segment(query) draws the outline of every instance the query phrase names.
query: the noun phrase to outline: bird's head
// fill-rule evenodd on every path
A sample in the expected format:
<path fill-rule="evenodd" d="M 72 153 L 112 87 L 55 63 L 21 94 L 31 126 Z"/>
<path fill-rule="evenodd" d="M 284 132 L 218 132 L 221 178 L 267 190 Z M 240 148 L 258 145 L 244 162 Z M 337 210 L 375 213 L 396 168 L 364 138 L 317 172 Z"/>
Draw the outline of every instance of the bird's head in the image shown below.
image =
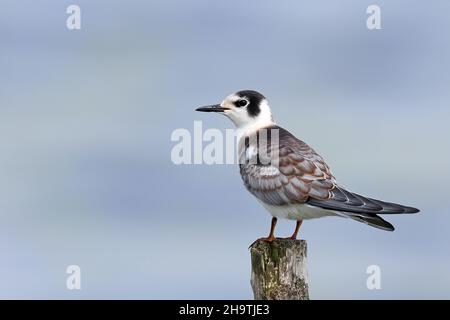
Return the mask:
<path fill-rule="evenodd" d="M 258 92 L 251 90 L 243 90 L 228 96 L 219 104 L 211 105 L 198 108 L 195 111 L 208 112 L 216 112 L 224 115 L 231 119 L 238 129 L 260 128 L 272 125 L 274 124 L 271 111 L 268 102 L 264 96 Z"/>

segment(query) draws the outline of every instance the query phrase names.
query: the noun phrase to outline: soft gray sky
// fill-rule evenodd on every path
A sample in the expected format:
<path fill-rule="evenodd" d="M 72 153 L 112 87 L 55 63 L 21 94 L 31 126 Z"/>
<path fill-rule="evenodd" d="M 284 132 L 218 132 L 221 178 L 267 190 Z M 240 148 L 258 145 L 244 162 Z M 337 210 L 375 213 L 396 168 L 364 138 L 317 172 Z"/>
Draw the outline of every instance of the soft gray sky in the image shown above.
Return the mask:
<path fill-rule="evenodd" d="M 382 30 L 370 31 L 366 28 L 366 9 L 373 1 L 229 1 L 222 3 L 207 1 L 2 1 L 0 15 L 0 195 L 0 298 L 251 298 L 249 243 L 267 233 L 271 217 L 243 188 L 236 166 L 175 166 L 170 160 L 172 130 L 179 128 L 193 129 L 193 120 L 203 120 L 204 128 L 231 129 L 231 123 L 222 117 L 192 112 L 198 106 L 221 101 L 229 93 L 243 89 L 257 89 L 268 97 L 278 123 L 314 147 L 328 162 L 338 179 L 350 189 L 366 195 L 420 207 L 420 215 L 387 217 L 398 229 L 391 234 L 344 219 L 330 218 L 304 222 L 299 236 L 308 241 L 311 298 L 450 298 L 450 275 L 449 236 L 444 227 L 450 223 L 448 185 L 450 179 L 449 116 L 450 52 L 448 2 L 376 1 L 381 8 Z M 66 7 L 75 2 L 82 10 L 82 30 L 70 31 L 65 28 Z M 76 264 L 82 268 L 82 291 L 66 290 L 66 266 Z M 375 263 L 382 269 L 382 291 L 369 291 L 366 287 L 366 268 Z M 282 236 L 292 233 L 293 222 L 281 222 L 277 233 Z"/>

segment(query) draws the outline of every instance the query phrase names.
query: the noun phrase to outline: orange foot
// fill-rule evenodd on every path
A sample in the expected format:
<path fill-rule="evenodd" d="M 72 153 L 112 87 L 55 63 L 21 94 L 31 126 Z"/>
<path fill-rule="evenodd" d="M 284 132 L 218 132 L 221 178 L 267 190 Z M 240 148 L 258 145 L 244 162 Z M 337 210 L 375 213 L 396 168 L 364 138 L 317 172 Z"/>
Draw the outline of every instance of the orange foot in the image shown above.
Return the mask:
<path fill-rule="evenodd" d="M 288 240 L 296 240 L 297 238 L 293 236 L 288 237 L 281 238 L 279 239 Z"/>
<path fill-rule="evenodd" d="M 263 237 L 256 240 L 249 246 L 249 248 L 253 246 L 255 244 L 259 242 L 266 242 L 270 243 L 274 241 L 275 240 L 277 239 L 272 235 L 272 236 L 267 237 Z"/>

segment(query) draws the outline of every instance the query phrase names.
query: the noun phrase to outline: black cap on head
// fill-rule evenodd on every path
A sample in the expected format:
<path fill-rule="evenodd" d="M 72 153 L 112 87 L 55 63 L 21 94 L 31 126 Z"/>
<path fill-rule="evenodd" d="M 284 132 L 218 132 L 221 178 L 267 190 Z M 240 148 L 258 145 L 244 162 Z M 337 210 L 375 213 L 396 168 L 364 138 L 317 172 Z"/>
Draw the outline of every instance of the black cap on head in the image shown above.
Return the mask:
<path fill-rule="evenodd" d="M 265 98 L 262 94 L 256 91 L 252 90 L 244 90 L 236 93 L 236 95 L 242 98 L 246 98 L 249 102 L 248 106 L 247 107 L 248 114 L 253 117 L 256 117 L 260 112 L 260 104 Z"/>

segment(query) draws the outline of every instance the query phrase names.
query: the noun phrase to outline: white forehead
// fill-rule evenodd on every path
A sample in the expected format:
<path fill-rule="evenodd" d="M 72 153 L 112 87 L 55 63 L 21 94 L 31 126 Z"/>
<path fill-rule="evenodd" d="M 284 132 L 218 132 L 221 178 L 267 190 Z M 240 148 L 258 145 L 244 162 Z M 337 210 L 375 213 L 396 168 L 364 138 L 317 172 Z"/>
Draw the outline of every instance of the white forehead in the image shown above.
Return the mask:
<path fill-rule="evenodd" d="M 225 99 L 224 101 L 230 102 L 234 102 L 240 99 L 241 99 L 243 98 L 239 96 L 235 93 L 228 95 Z"/>

